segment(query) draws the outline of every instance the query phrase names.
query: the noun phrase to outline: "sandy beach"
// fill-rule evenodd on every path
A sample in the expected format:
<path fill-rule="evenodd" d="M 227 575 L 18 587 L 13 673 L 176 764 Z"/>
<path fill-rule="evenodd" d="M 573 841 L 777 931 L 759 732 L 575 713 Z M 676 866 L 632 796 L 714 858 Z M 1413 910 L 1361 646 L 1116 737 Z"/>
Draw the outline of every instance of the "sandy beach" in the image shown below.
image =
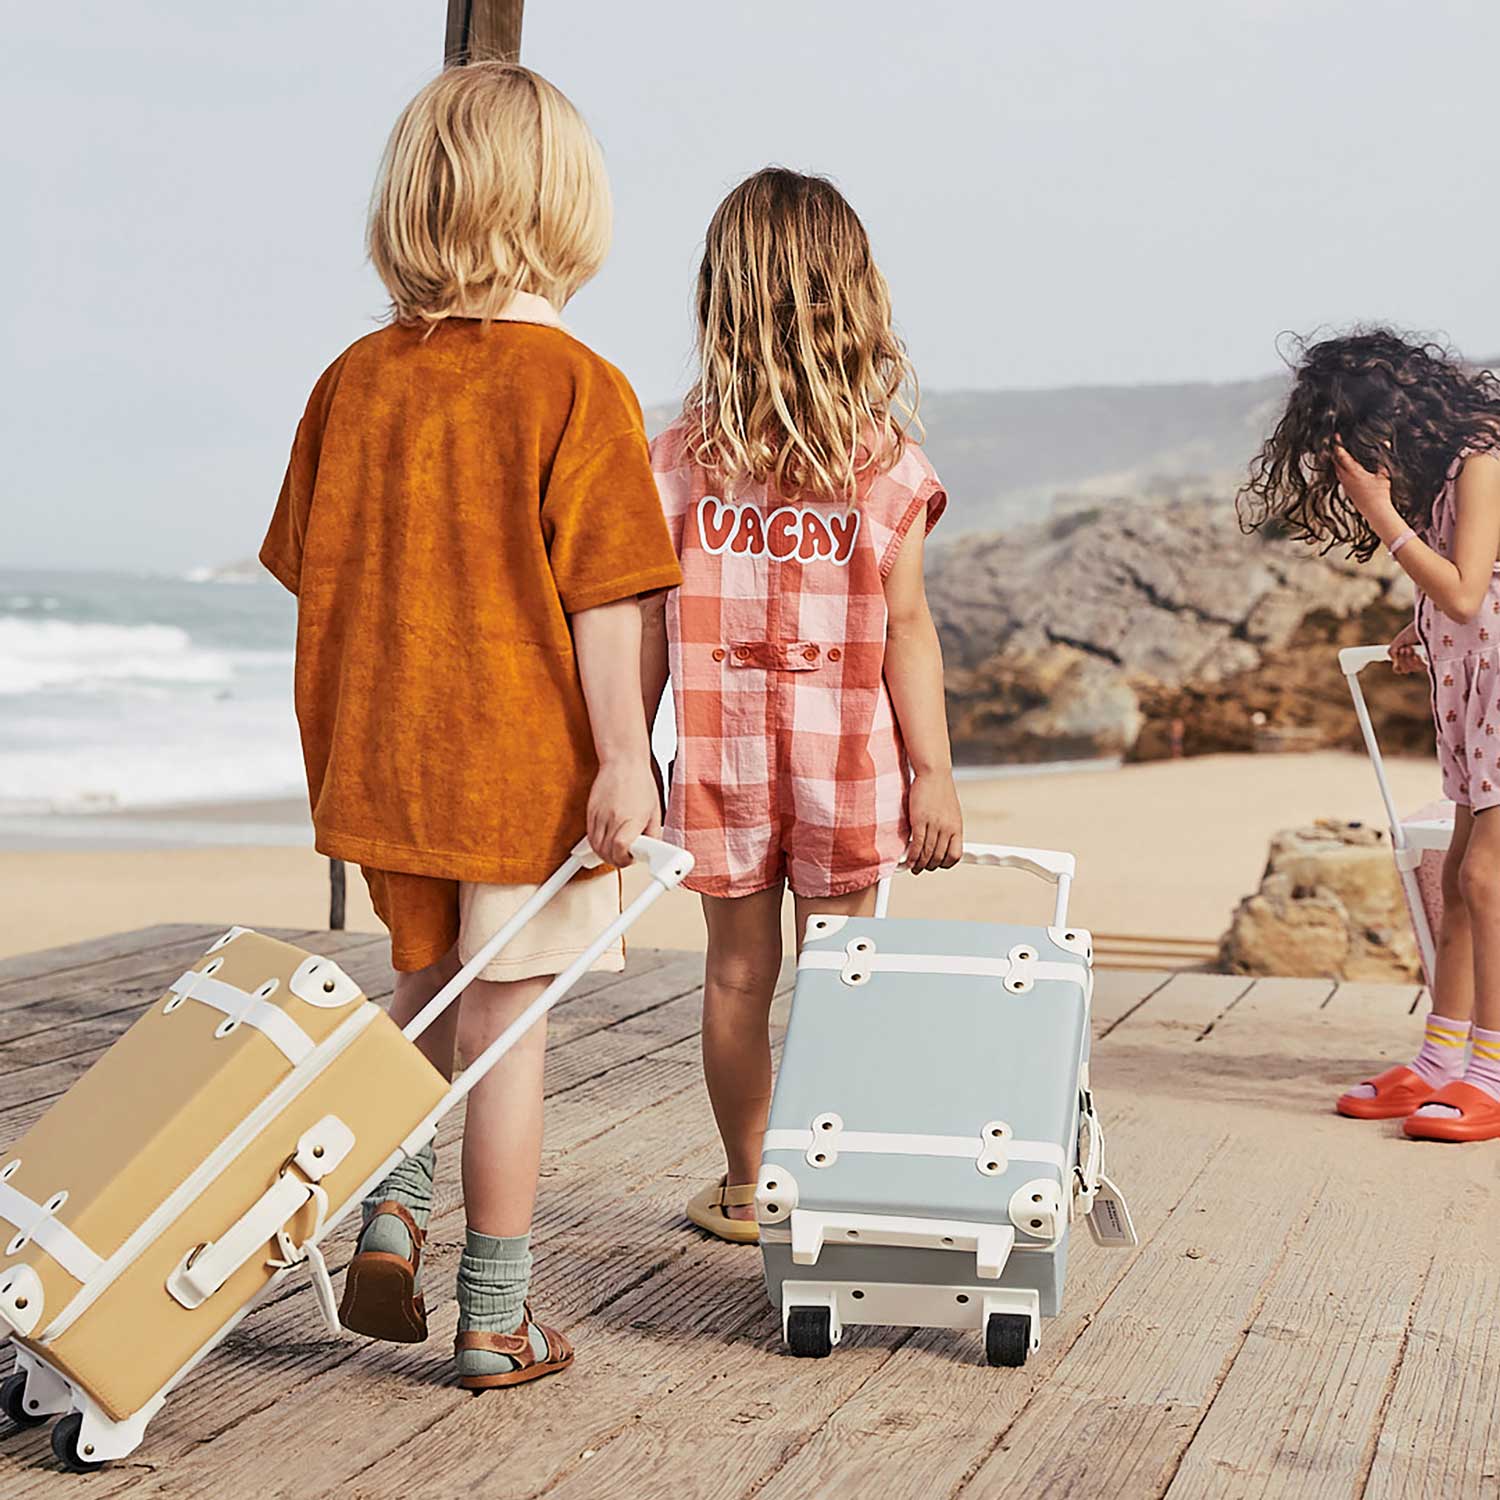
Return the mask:
<path fill-rule="evenodd" d="M 1099 933 L 1214 939 L 1223 930 L 1237 901 L 1257 885 L 1271 834 L 1322 815 L 1385 823 L 1373 775 L 1361 756 L 1319 752 L 1311 755 L 1213 756 L 1108 769 L 1057 770 L 964 779 L 960 784 L 970 840 L 1068 849 L 1079 860 L 1073 919 Z M 327 862 L 314 852 L 299 803 L 234 804 L 82 818 L 39 818 L 0 829 L 0 956 L 160 922 L 195 921 L 315 928 L 327 926 Z M 915 914 L 979 917 L 998 912 L 1028 920 L 1046 915 L 1047 896 L 1040 884 L 1018 874 L 962 870 L 902 881 L 894 901 Z M 634 932 L 638 944 L 693 949 L 703 942 L 697 898 L 676 892 L 651 911 Z M 1436 769 L 1428 760 L 1397 760 L 1390 765 L 1399 805 L 1410 808 L 1437 796 Z M 355 930 L 379 931 L 361 878 L 350 871 L 348 925 Z"/>

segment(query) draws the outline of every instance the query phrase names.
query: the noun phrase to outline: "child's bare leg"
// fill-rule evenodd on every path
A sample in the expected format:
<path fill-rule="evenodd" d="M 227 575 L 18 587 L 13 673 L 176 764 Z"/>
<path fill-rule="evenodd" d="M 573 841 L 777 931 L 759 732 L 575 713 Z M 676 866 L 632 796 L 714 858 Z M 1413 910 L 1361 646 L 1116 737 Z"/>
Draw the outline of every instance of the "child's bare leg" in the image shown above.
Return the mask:
<path fill-rule="evenodd" d="M 741 898 L 702 898 L 708 935 L 705 971 L 702 1047 L 705 1078 L 726 1155 L 728 1182 L 733 1185 L 756 1181 L 772 1088 L 769 1013 L 782 958 L 781 910 L 783 891 L 779 881 L 772 887 Z M 729 1218 L 753 1219 L 754 1205 L 726 1207 Z"/>
<path fill-rule="evenodd" d="M 570 1356 L 561 1337 L 532 1322 L 525 1330 L 534 1363 L 525 1367 L 514 1355 L 512 1338 L 522 1326 L 531 1270 L 530 1235 L 541 1153 L 546 1016 L 533 1024 L 468 1095 L 461 1161 L 468 1232 L 458 1271 L 459 1333 L 456 1352 L 461 1385 L 476 1390 L 518 1382 L 564 1366 Z M 459 1018 L 458 1047 L 467 1067 L 544 991 L 549 977 L 508 982 L 475 981 L 465 993 Z"/>
<path fill-rule="evenodd" d="M 412 1342 L 426 1337 L 425 1306 L 421 1297 L 420 1237 L 427 1230 L 432 1206 L 435 1152 L 431 1142 L 413 1157 L 402 1160 L 363 1202 L 358 1253 L 347 1278 L 340 1316 L 347 1328 L 378 1338 Z M 390 1016 L 404 1027 L 458 971 L 460 962 L 455 948 L 434 964 L 417 971 L 397 974 Z M 446 1078 L 452 1074 L 459 1004 L 455 1003 L 418 1040 L 417 1047 Z"/>
<path fill-rule="evenodd" d="M 1455 1021 L 1471 1021 L 1474 1015 L 1475 993 L 1475 951 L 1471 919 L 1465 896 L 1462 870 L 1475 820 L 1469 807 L 1456 807 L 1452 841 L 1445 857 L 1442 875 L 1443 917 L 1438 933 L 1434 935 L 1436 946 L 1436 970 L 1433 994 L 1430 998 L 1432 1012 Z"/>
<path fill-rule="evenodd" d="M 397 1026 L 405 1027 L 459 970 L 460 962 L 456 946 L 437 962 L 424 969 L 408 973 L 397 972 L 390 1014 Z M 417 1047 L 444 1076 L 451 1079 L 460 1004 L 455 1002 L 425 1031 L 416 1043 Z"/>
<path fill-rule="evenodd" d="M 469 1228 L 490 1236 L 509 1237 L 529 1234 L 540 1162 L 546 1018 L 542 1017 L 506 1054 L 468 1096 L 462 1153 L 463 1191 Z M 466 1067 L 547 987 L 547 978 L 511 982 L 475 981 L 464 994 L 458 1024 L 458 1042 Z"/>
<path fill-rule="evenodd" d="M 1436 949 L 1435 980 L 1421 1048 L 1408 1065 L 1431 1089 L 1463 1076 L 1474 1004 L 1474 948 L 1470 915 L 1464 896 L 1463 865 L 1474 820 L 1468 807 L 1457 807 L 1453 838 L 1444 860 L 1442 879 L 1444 906 L 1442 922 L 1434 937 Z M 1348 1091 L 1348 1098 L 1375 1099 L 1378 1090 L 1372 1083 L 1361 1083 Z"/>
<path fill-rule="evenodd" d="M 1488 809 L 1464 820 L 1469 824 L 1459 872 L 1460 892 L 1472 938 L 1473 964 L 1472 986 L 1473 1004 L 1472 1050 L 1463 1081 L 1500 1101 L 1500 814 Z M 1417 1110 L 1418 1118 L 1457 1117 L 1462 1111 L 1448 1105 L 1434 1103 Z"/>
<path fill-rule="evenodd" d="M 1474 960 L 1473 979 L 1473 1020 L 1478 1031 L 1500 1031 L 1500 817 L 1492 810 L 1474 814 L 1460 873 L 1461 890 L 1471 929 Z"/>

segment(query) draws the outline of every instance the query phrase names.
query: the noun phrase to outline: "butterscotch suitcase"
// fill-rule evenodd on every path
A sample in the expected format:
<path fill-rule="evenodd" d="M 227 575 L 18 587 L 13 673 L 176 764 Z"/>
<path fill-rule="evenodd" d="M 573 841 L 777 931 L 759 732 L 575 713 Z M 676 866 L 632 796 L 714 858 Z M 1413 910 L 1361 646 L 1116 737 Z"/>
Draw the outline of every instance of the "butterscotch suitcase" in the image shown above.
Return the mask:
<path fill-rule="evenodd" d="M 653 877 L 642 892 L 496 1041 L 449 1084 L 413 1043 L 507 942 L 580 870 L 600 862 L 583 844 L 403 1031 L 331 960 L 238 927 L 222 935 L 22 1138 L 0 1156 L 0 1338 L 15 1342 L 17 1369 L 0 1390 L 0 1402 L 11 1419 L 27 1425 L 55 1416 L 53 1451 L 71 1469 L 89 1469 L 132 1452 L 170 1391 L 295 1267 L 307 1264 L 325 1317 L 338 1328 L 332 1292 L 318 1242 L 391 1169 L 432 1140 L 439 1122 L 518 1039 L 658 897 L 690 872 L 692 856 L 658 840 L 641 839 L 634 849 Z"/>

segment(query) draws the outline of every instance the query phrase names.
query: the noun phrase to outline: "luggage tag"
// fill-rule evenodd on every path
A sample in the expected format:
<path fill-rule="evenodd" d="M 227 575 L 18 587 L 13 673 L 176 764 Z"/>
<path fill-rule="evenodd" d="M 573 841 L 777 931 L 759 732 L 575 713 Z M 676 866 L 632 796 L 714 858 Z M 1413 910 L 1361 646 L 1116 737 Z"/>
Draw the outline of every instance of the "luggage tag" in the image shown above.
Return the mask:
<path fill-rule="evenodd" d="M 1124 1195 L 1108 1176 L 1100 1174 L 1092 1206 L 1087 1214 L 1091 1235 L 1097 1244 L 1110 1248 L 1128 1248 L 1137 1246 L 1139 1242 Z"/>

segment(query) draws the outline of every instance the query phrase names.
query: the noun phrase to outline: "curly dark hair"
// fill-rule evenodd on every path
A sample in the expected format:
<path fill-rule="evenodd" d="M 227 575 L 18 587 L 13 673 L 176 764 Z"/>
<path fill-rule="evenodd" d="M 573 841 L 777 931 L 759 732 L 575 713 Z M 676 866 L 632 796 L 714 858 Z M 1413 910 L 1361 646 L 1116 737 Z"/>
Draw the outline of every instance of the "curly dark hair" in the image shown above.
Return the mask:
<path fill-rule="evenodd" d="M 1344 543 L 1352 557 L 1368 561 L 1381 543 L 1364 518 L 1339 490 L 1332 454 L 1335 435 L 1361 466 L 1390 475 L 1393 503 L 1410 526 L 1425 530 L 1454 458 L 1464 451 L 1500 448 L 1500 382 L 1487 370 L 1466 366 L 1456 355 L 1433 341 L 1413 341 L 1386 327 L 1371 327 L 1312 343 L 1298 342 L 1292 389 L 1284 413 L 1252 464 L 1250 478 L 1235 499 L 1241 523 L 1246 532 L 1268 525 L 1295 538 L 1321 544 L 1322 552 Z"/>

